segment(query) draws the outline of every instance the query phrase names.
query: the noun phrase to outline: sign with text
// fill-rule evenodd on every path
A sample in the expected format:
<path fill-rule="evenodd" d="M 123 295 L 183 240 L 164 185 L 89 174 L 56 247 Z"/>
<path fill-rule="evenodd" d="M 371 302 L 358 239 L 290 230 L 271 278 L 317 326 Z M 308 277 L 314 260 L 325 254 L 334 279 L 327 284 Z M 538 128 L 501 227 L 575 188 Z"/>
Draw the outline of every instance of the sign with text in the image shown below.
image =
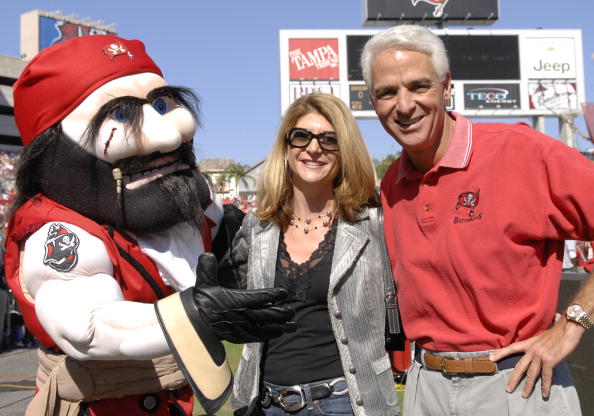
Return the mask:
<path fill-rule="evenodd" d="M 566 38 L 526 38 L 526 66 L 528 78 L 537 79 L 565 79 L 576 78 L 576 52 L 575 39 L 568 37 Z"/>
<path fill-rule="evenodd" d="M 367 86 L 364 84 L 360 85 L 350 85 L 350 106 L 351 110 L 356 111 L 373 111 L 373 106 L 371 102 L 370 97 Z"/>
<path fill-rule="evenodd" d="M 464 84 L 465 108 L 468 109 L 516 109 L 520 108 L 520 93 L 519 84 Z"/>
<path fill-rule="evenodd" d="M 316 92 L 326 93 L 334 95 L 340 98 L 340 85 L 335 82 L 292 82 L 290 85 L 290 98 L 292 102 L 304 95 Z"/>
<path fill-rule="evenodd" d="M 585 100 L 581 30 L 457 30 L 433 30 L 443 41 L 449 56 L 452 85 L 452 98 L 445 104 L 448 109 L 468 117 L 513 117 L 550 116 L 555 117 L 564 112 L 579 113 Z M 365 44 L 373 35 L 380 33 L 380 29 L 358 30 L 281 30 L 279 36 L 280 57 L 281 115 L 298 96 L 315 91 L 329 92 L 342 99 L 357 118 L 376 118 L 367 87 L 364 82 L 360 65 L 361 54 Z"/>
<path fill-rule="evenodd" d="M 568 108 L 578 108 L 578 100 L 575 82 L 544 80 L 539 81 L 531 81 L 528 85 L 528 91 L 530 102 L 530 109 L 536 109 L 561 110 Z"/>
<path fill-rule="evenodd" d="M 339 78 L 338 38 L 332 39 L 289 39 L 290 80 L 330 80 Z"/>

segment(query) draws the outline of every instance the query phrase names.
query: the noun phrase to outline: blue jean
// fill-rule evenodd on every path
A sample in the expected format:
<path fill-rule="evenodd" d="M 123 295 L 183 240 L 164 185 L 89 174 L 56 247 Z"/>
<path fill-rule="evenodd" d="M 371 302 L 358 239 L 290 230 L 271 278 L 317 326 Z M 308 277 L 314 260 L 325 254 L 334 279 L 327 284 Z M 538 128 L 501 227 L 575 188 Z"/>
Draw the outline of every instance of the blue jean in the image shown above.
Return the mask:
<path fill-rule="evenodd" d="M 349 394 L 348 395 L 346 382 L 340 381 L 334 384 L 334 390 L 337 392 L 346 392 L 342 394 L 331 393 L 328 397 L 317 400 L 312 400 L 307 384 L 299 386 L 303 389 L 306 404 L 302 409 L 295 411 L 286 411 L 277 405 L 273 403 L 267 408 L 260 407 L 261 414 L 265 416 L 338 416 L 353 415 Z M 302 399 L 301 395 L 297 394 L 288 394 L 284 399 L 284 405 L 289 406 L 300 403 Z M 264 385 L 270 388 L 274 395 L 287 386 L 280 386 L 265 382 Z M 314 383 L 316 384 L 325 382 L 324 380 Z"/>

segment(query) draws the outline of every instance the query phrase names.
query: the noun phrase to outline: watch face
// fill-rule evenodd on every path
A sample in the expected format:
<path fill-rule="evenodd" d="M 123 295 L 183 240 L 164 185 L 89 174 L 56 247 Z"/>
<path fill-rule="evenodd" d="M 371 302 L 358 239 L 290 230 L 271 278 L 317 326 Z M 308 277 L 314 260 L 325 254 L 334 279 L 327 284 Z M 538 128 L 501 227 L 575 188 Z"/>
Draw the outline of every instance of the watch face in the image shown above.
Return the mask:
<path fill-rule="evenodd" d="M 568 307 L 566 312 L 568 317 L 573 318 L 577 318 L 583 311 L 580 305 L 572 305 Z"/>

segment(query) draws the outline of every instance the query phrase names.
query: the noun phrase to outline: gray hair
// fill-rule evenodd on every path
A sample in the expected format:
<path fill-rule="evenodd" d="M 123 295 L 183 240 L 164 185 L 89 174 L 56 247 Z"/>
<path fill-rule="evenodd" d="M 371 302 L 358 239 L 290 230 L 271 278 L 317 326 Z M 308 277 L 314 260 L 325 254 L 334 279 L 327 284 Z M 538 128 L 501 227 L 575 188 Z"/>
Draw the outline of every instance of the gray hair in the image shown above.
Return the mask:
<path fill-rule="evenodd" d="M 428 29 L 415 25 L 403 25 L 390 28 L 375 35 L 366 43 L 361 56 L 361 64 L 363 77 L 370 92 L 372 88 L 371 67 L 377 55 L 386 50 L 404 50 L 415 51 L 423 53 L 430 57 L 434 69 L 440 80 L 444 81 L 446 76 L 449 71 L 449 62 L 444 44 L 440 38 Z"/>

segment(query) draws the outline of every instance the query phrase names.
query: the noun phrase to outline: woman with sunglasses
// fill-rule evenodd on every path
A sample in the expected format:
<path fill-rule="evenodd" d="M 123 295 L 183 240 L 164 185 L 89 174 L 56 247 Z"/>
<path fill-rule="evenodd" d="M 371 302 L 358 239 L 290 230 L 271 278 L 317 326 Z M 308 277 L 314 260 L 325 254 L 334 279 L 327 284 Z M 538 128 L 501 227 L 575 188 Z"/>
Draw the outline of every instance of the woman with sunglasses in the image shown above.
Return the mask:
<path fill-rule="evenodd" d="M 238 286 L 254 289 L 274 286 L 286 288 L 295 311 L 296 330 L 263 344 L 257 343 L 245 345 L 235 381 L 233 404 L 237 415 L 365 415 L 388 416 L 399 414 L 390 362 L 384 347 L 385 313 L 383 277 L 385 270 L 377 230 L 381 224 L 378 217 L 373 164 L 352 113 L 341 100 L 329 94 L 315 93 L 299 98 L 289 107 L 282 121 L 276 140 L 260 175 L 256 212 L 247 216 L 234 240 L 229 259 L 237 276 L 247 277 Z"/>

